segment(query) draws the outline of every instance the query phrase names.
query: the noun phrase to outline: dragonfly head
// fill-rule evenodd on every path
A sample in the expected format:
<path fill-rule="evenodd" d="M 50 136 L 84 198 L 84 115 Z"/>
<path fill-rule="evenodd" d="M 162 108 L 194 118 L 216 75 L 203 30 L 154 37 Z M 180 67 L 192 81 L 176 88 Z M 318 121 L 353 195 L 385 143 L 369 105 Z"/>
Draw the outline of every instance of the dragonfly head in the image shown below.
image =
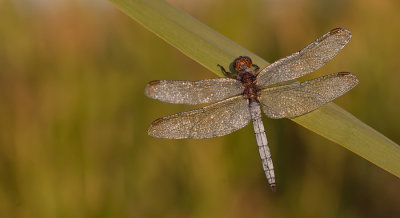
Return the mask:
<path fill-rule="evenodd" d="M 240 56 L 234 60 L 233 65 L 234 69 L 238 72 L 240 72 L 252 67 L 252 61 L 249 57 L 245 56 Z"/>

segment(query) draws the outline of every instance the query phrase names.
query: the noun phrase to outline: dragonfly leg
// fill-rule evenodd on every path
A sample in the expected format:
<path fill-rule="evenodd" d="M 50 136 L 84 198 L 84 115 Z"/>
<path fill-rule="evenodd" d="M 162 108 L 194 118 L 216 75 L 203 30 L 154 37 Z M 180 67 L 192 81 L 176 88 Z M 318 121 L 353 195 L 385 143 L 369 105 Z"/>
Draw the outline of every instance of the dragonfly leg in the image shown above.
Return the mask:
<path fill-rule="evenodd" d="M 254 72 L 258 72 L 260 68 L 258 65 L 254 64 L 252 64 L 252 67 L 254 67 Z"/>
<path fill-rule="evenodd" d="M 219 66 L 224 75 L 230 78 L 236 79 L 237 78 L 237 74 L 226 71 L 224 67 L 218 64 L 217 63 L 218 68 Z"/>

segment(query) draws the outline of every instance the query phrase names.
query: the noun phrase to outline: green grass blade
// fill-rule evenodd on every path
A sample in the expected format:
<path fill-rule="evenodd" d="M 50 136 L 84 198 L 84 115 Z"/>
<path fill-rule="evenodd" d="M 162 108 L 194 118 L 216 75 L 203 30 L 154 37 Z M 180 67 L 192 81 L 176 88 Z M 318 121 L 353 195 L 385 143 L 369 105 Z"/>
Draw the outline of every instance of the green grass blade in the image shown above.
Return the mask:
<path fill-rule="evenodd" d="M 291 119 L 306 128 L 336 143 L 341 145 L 351 151 L 375 164 L 385 170 L 398 177 L 400 177 L 400 147 L 395 143 L 380 133 L 358 119 L 334 103 L 328 103 L 328 104 L 312 112 L 296 118 Z"/>
<path fill-rule="evenodd" d="M 124 12 L 139 23 L 179 50 L 211 71 L 222 77 L 221 69 L 216 66 L 219 64 L 226 66 L 230 64 L 232 60 L 241 55 L 246 55 L 251 57 L 254 62 L 261 66 L 265 66 L 270 64 L 256 55 L 195 19 L 186 13 L 172 6 L 167 2 L 160 0 L 111 0 L 115 4 Z"/>
<path fill-rule="evenodd" d="M 110 0 L 115 4 L 125 13 L 148 29 L 185 54 L 218 75 L 222 76 L 217 64 L 226 66 L 230 64 L 234 58 L 240 55 L 245 55 L 249 56 L 260 66 L 265 66 L 269 63 L 237 44 L 180 10 L 161 0 Z M 326 138 L 343 146 L 351 151 L 368 160 L 385 170 L 400 178 L 400 147 L 395 143 L 359 120 L 348 112 L 333 103 L 330 103 L 317 110 L 302 116 L 292 119 L 292 120 L 310 130 Z"/>

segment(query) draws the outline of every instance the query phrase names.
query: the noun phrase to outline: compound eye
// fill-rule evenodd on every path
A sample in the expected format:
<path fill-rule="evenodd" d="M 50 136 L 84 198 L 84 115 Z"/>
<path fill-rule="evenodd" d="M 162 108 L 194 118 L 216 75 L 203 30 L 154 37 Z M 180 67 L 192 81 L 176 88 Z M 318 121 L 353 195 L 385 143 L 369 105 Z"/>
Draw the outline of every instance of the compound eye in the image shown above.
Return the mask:
<path fill-rule="evenodd" d="M 252 61 L 249 57 L 245 56 L 243 58 L 247 66 L 247 67 L 251 67 L 252 65 Z"/>

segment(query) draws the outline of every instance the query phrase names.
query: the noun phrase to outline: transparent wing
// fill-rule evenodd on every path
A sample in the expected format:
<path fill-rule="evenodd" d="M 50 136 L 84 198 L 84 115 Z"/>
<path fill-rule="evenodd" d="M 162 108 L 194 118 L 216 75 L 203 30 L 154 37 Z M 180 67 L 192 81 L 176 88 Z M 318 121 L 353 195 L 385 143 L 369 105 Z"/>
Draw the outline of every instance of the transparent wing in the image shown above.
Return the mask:
<path fill-rule="evenodd" d="M 217 78 L 215 79 L 210 79 L 198 81 L 182 81 L 160 80 L 153 81 L 147 84 L 145 89 L 145 93 L 148 97 L 162 101 L 170 103 L 185 104 L 198 104 L 209 103 L 218 101 L 243 93 L 243 88 L 240 81 L 234 79 L 226 78 Z"/>
<path fill-rule="evenodd" d="M 210 138 L 225 135 L 235 131 L 247 125 L 250 119 L 249 107 L 246 99 L 245 99 L 240 95 L 225 100 L 199 109 L 180 113 L 157 119 L 158 120 L 153 121 L 148 130 L 148 134 L 153 137 L 162 138 L 178 139 L 185 138 Z"/>
<path fill-rule="evenodd" d="M 350 73 L 341 73 L 336 73 L 321 77 L 301 83 L 291 84 L 289 85 L 263 89 L 261 92 L 260 101 L 263 106 L 263 111 L 268 117 L 276 119 L 287 117 L 296 117 L 316 109 L 342 95 L 358 84 L 358 78 Z"/>
<path fill-rule="evenodd" d="M 273 84 L 298 78 L 314 71 L 318 69 L 331 59 L 336 56 L 349 41 L 351 37 L 351 31 L 341 28 L 336 28 L 327 33 L 298 52 L 292 54 L 273 63 L 262 70 L 257 77 L 257 84 L 260 86 L 267 86 Z"/>

